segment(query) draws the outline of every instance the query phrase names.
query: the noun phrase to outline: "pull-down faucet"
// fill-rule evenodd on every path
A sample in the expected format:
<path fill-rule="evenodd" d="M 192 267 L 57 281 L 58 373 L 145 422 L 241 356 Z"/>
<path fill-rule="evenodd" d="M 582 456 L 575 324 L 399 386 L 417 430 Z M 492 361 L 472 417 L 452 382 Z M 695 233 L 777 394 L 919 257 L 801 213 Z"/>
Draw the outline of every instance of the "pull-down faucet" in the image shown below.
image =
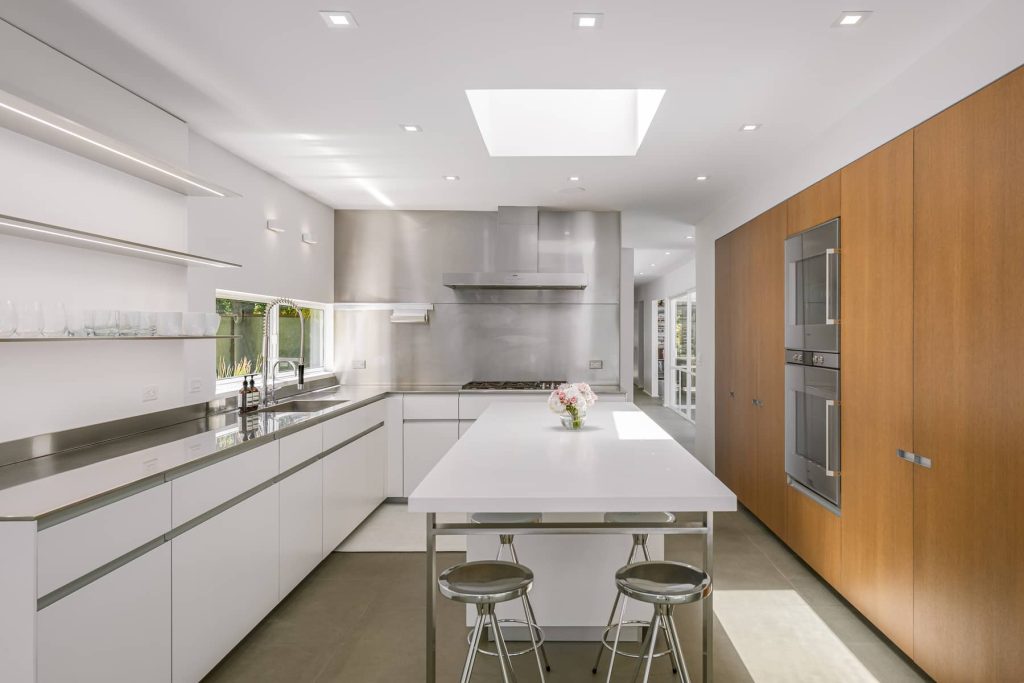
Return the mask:
<path fill-rule="evenodd" d="M 263 327 L 263 357 L 262 378 L 263 400 L 264 407 L 271 403 L 271 397 L 267 390 L 268 386 L 268 374 L 273 371 L 275 383 L 277 366 L 283 362 L 290 363 L 297 371 L 297 388 L 301 390 L 304 384 L 304 362 L 303 358 L 304 338 L 304 321 L 301 310 L 295 302 L 289 299 L 280 298 L 272 301 L 265 307 Z M 299 358 L 280 358 L 274 365 L 273 369 L 269 369 L 269 323 L 272 312 L 282 305 L 287 305 L 299 312 L 300 335 Z M 280 340 L 280 332 L 277 336 Z"/>

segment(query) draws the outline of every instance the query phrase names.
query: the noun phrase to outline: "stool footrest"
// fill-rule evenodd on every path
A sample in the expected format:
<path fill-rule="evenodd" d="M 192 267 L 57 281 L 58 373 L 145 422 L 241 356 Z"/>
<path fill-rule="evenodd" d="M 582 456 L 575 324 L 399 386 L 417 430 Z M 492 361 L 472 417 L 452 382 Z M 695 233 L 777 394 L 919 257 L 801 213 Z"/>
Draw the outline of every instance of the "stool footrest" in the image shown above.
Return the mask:
<path fill-rule="evenodd" d="M 618 628 L 618 624 L 615 623 L 605 628 L 601 638 L 601 642 L 606 649 L 616 655 L 632 658 L 646 658 L 646 655 L 642 655 L 638 653 L 632 653 L 621 650 L 622 641 L 619 642 L 619 650 L 614 650 L 612 642 L 609 642 L 609 638 L 613 638 L 613 631 Z M 650 627 L 650 621 L 634 620 L 627 620 L 622 622 L 623 627 L 631 626 L 646 627 Z M 666 649 L 655 652 L 653 656 L 656 658 L 670 654 L 670 649 Z M 664 627 L 659 626 L 660 630 L 664 631 Z"/>
<path fill-rule="evenodd" d="M 530 653 L 539 648 L 544 644 L 544 632 L 542 628 L 537 625 L 531 625 L 524 619 L 498 619 L 499 624 L 514 624 L 532 628 L 533 629 L 536 642 L 536 647 L 531 643 L 522 648 L 516 650 L 508 649 L 509 656 L 518 656 Z M 479 653 L 491 656 L 498 656 L 497 651 L 486 649 L 482 644 L 477 650 Z M 472 636 L 472 631 L 467 637 L 467 643 L 471 642 Z"/>

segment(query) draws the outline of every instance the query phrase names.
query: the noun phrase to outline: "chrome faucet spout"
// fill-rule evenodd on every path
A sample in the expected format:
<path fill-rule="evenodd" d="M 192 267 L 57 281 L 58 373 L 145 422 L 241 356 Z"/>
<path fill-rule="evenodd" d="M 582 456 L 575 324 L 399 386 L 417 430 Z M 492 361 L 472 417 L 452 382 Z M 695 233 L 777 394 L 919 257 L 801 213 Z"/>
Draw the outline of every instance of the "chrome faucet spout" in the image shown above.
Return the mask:
<path fill-rule="evenodd" d="M 264 406 L 269 405 L 272 399 L 268 392 L 268 376 L 272 371 L 274 375 L 272 383 L 276 383 L 276 366 L 283 362 L 287 362 L 295 367 L 297 375 L 297 388 L 301 390 L 304 385 L 304 360 L 303 356 L 304 342 L 304 320 L 299 306 L 292 299 L 280 298 L 272 301 L 265 307 L 263 326 L 263 358 L 261 378 L 262 382 L 262 393 Z M 282 305 L 287 305 L 299 312 L 300 335 L 299 354 L 298 359 L 280 359 L 274 364 L 274 368 L 269 369 L 270 340 L 269 329 L 269 324 L 272 312 Z"/>

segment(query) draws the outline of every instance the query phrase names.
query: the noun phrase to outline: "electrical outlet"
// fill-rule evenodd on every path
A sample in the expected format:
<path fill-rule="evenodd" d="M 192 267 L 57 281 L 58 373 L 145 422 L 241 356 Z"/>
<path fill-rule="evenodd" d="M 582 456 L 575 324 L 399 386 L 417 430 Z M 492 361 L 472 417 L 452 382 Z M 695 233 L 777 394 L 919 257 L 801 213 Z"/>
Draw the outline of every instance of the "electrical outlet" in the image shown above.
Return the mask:
<path fill-rule="evenodd" d="M 189 381 L 188 389 L 189 393 L 198 393 L 202 391 L 202 380 L 198 378 L 194 378 Z"/>
<path fill-rule="evenodd" d="M 157 385 L 149 385 L 144 387 L 142 397 L 142 401 L 145 402 L 154 401 L 158 399 L 159 394 L 159 390 Z"/>
<path fill-rule="evenodd" d="M 353 360 L 352 363 L 352 369 L 366 369 L 366 360 Z"/>
<path fill-rule="evenodd" d="M 603 360 L 589 360 L 589 369 L 594 370 L 598 370 L 603 369 Z"/>

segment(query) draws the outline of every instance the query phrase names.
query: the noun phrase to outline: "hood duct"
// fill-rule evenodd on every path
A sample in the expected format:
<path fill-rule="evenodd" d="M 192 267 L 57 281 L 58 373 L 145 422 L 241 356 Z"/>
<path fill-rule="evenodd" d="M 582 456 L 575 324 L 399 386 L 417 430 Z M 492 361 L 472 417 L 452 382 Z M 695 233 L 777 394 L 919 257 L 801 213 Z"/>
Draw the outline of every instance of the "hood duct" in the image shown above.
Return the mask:
<path fill-rule="evenodd" d="M 498 207 L 497 230 L 489 248 L 489 262 L 493 264 L 493 270 L 461 273 L 449 272 L 443 273 L 442 280 L 444 286 L 454 289 L 557 290 L 581 290 L 587 287 L 589 281 L 585 272 L 545 272 L 540 270 L 540 236 L 539 213 L 537 207 Z"/>

